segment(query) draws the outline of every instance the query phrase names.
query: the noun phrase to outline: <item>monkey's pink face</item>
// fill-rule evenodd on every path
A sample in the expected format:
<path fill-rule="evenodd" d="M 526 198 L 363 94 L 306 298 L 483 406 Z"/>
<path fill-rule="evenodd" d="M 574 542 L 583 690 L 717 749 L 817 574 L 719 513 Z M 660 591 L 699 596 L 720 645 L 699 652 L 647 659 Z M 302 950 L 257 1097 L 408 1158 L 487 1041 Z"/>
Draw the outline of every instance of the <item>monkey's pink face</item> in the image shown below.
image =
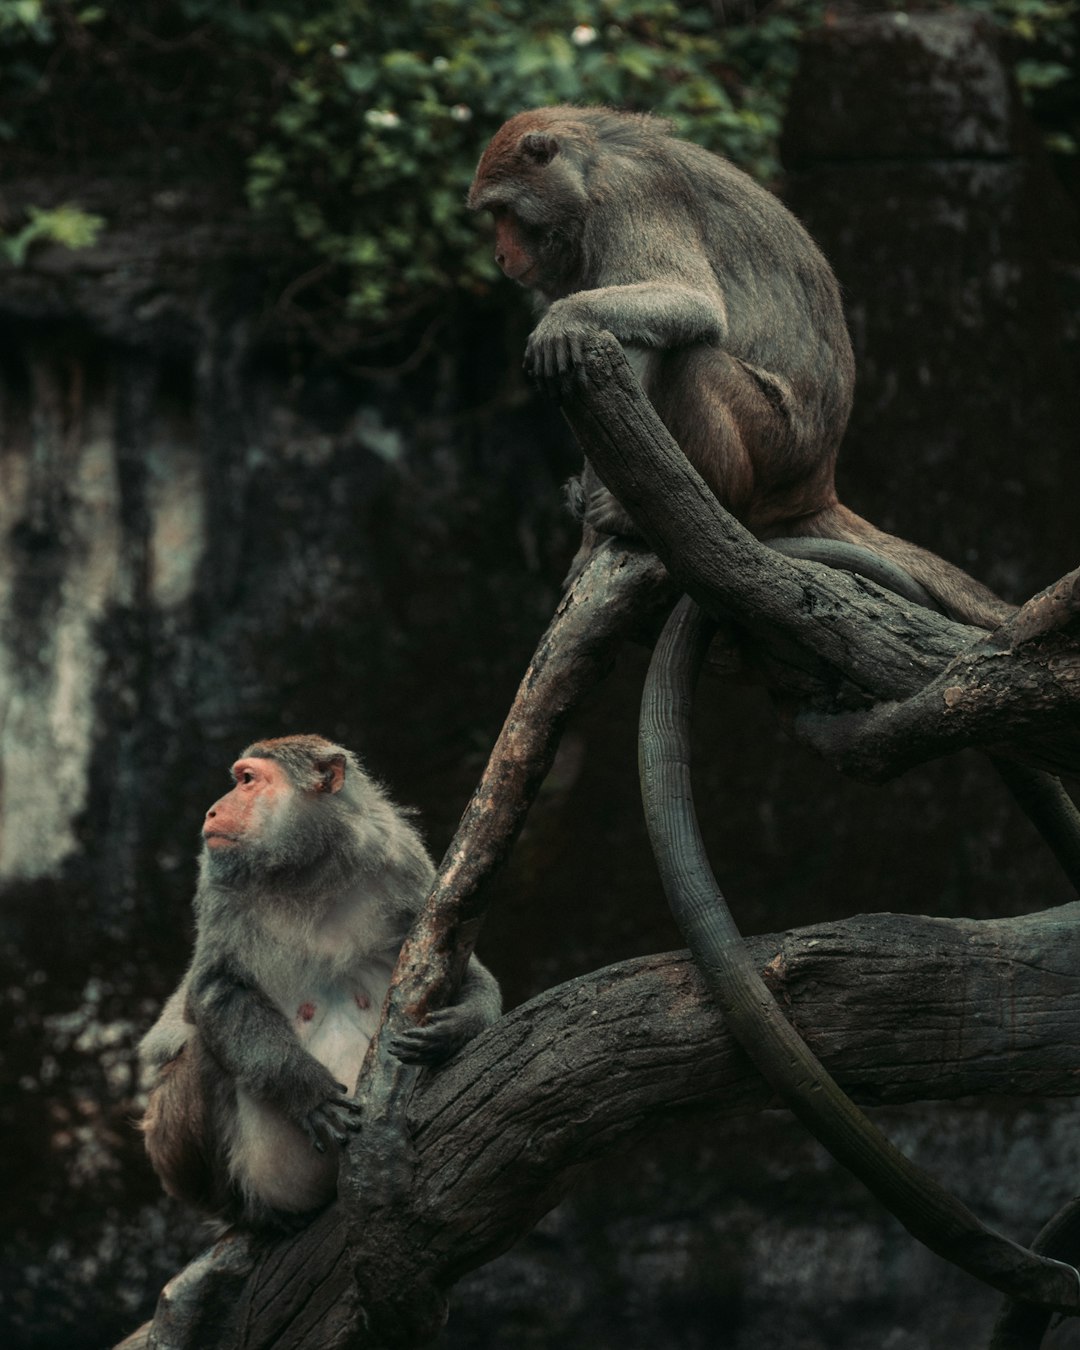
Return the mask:
<path fill-rule="evenodd" d="M 285 772 L 274 760 L 259 758 L 240 759 L 230 769 L 236 785 L 209 809 L 205 817 L 202 834 L 206 847 L 211 850 L 228 849 L 242 843 L 246 837 L 259 836 L 264 832 L 269 818 L 286 802 L 293 789 Z"/>
<path fill-rule="evenodd" d="M 495 227 L 495 238 L 494 255 L 496 263 L 507 277 L 526 287 L 534 287 L 540 284 L 539 268 L 525 243 L 524 233 L 518 220 L 508 208 L 495 206 L 491 210 Z"/>

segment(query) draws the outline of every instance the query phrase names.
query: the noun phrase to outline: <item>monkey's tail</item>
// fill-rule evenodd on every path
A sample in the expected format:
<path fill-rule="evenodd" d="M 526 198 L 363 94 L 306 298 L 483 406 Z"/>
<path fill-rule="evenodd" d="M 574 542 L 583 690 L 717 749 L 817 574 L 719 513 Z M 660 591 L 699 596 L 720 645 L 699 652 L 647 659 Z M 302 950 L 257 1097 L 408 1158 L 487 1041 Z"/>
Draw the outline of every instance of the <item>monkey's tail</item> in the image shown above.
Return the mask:
<path fill-rule="evenodd" d="M 642 699 L 639 739 L 642 796 L 652 848 L 670 907 L 704 977 L 717 996 L 730 1031 L 766 1079 L 809 1130 L 921 1241 L 935 1252 L 1019 1302 L 1080 1315 L 1080 1272 L 1070 1264 L 1021 1247 L 982 1223 L 959 1199 L 909 1160 L 851 1100 L 805 1042 L 762 977 L 718 887 L 701 838 L 691 787 L 690 730 L 694 687 L 716 625 L 685 595 L 672 613 L 656 645 Z M 1029 1342 L 1001 1342 L 1005 1346 L 1027 1347 Z"/>
<path fill-rule="evenodd" d="M 987 587 L 959 568 L 920 546 L 882 531 L 841 504 L 836 504 L 787 527 L 787 533 L 799 536 L 839 540 L 858 545 L 893 562 L 921 584 L 953 619 L 987 629 L 995 629 L 1014 612 L 1016 607 L 1002 600 Z"/>

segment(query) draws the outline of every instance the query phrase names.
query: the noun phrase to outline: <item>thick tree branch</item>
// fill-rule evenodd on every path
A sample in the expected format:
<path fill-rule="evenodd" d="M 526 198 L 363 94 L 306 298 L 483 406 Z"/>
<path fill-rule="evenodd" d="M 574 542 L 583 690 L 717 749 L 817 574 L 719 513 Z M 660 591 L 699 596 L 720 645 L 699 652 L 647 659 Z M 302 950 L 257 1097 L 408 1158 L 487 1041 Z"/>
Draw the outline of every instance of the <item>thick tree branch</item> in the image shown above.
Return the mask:
<path fill-rule="evenodd" d="M 969 744 L 987 745 L 1036 765 L 1080 770 L 1080 736 L 1076 716 L 1080 658 L 1076 637 L 1076 574 L 1072 574 L 1026 605 L 1009 623 L 1000 648 L 982 633 L 901 600 L 859 577 L 786 559 L 753 537 L 722 507 L 676 445 L 635 378 L 617 341 L 601 333 L 588 354 L 584 376 L 564 396 L 563 410 L 597 472 L 622 503 L 678 583 L 711 613 L 735 618 L 750 631 L 765 654 L 767 679 L 790 661 L 791 642 L 832 668 L 832 685 L 819 686 L 818 710 L 834 714 L 852 694 L 837 681 L 840 675 L 862 692 L 861 704 L 920 696 L 955 659 L 958 677 L 967 658 L 975 661 L 968 674 L 947 684 L 960 692 L 951 701 L 931 692 L 915 705 L 894 736 L 879 729 L 895 709 L 872 714 L 872 745 L 903 759 L 898 745 L 916 729 L 927 750 L 912 761 Z M 855 717 L 834 735 L 824 717 L 805 723 L 817 749 L 844 769 L 861 764 L 857 748 L 863 723 Z M 883 763 L 869 776 L 890 776 Z M 979 656 L 969 651 L 980 638 Z"/>
<path fill-rule="evenodd" d="M 639 547 L 613 544 L 597 551 L 560 606 L 537 647 L 482 776 L 441 865 L 431 895 L 400 952 L 380 1030 L 369 1051 L 356 1096 L 364 1108 L 363 1126 L 348 1151 L 338 1184 L 349 1228 L 356 1280 L 369 1321 L 386 1335 L 407 1333 L 420 1340 L 442 1323 L 446 1295 L 427 1254 L 436 1238 L 418 1203 L 415 1147 L 403 1120 L 419 1071 L 396 1060 L 388 1050 L 393 1036 L 448 1001 L 460 982 L 487 907 L 488 885 L 511 847 L 555 755 L 565 719 L 582 697 L 605 676 L 625 638 L 656 609 L 666 609 L 673 597 L 672 583 L 655 557 Z"/>
<path fill-rule="evenodd" d="M 616 495 L 677 582 L 709 611 L 734 618 L 767 644 L 779 633 L 822 660 L 873 698 L 893 697 L 920 689 L 964 645 L 982 634 L 927 610 L 918 609 L 860 578 L 790 560 L 756 539 L 723 508 L 673 440 L 635 378 L 616 339 L 602 332 L 588 353 L 584 374 L 563 397 L 563 412 L 602 480 Z M 867 642 L 868 626 L 877 640 Z"/>
<path fill-rule="evenodd" d="M 662 1148 L 662 1128 L 694 1114 L 725 1120 L 774 1106 L 769 1090 L 730 1036 L 689 953 L 672 953 L 624 962 L 559 986 L 506 1016 L 439 1073 L 422 1076 L 408 1111 L 416 1152 L 414 1211 L 425 1232 L 424 1271 L 446 1284 L 507 1248 L 559 1198 L 582 1163 L 639 1140 Z M 988 1095 L 1072 1096 L 1080 1091 L 1080 909 L 1080 904 L 1028 917 L 988 922 L 878 914 L 748 940 L 755 962 L 811 1047 L 856 1101 L 869 1105 Z M 340 1204 L 303 1233 L 264 1250 L 218 1341 L 251 1350 L 285 1343 L 296 1350 L 340 1344 L 343 1310 L 356 1304 Z M 350 1345 L 376 1344 L 359 1334 Z"/>

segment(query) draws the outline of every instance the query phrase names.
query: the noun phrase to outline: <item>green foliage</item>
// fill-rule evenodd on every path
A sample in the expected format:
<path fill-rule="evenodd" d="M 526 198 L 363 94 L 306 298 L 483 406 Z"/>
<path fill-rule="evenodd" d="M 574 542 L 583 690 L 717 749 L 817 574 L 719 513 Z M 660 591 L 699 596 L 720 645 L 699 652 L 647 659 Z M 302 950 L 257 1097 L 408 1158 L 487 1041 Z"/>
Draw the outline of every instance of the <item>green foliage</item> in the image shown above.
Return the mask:
<path fill-rule="evenodd" d="M 522 106 L 568 101 L 603 102 L 657 111 L 673 118 L 681 130 L 766 176 L 775 170 L 775 142 L 799 27 L 789 19 L 771 18 L 748 33 L 718 30 L 709 7 L 662 0 L 548 0 L 532 4 L 478 0 L 406 0 L 392 6 L 337 0 L 316 16 L 283 7 L 265 17 L 282 43 L 281 58 L 289 70 L 283 93 L 249 162 L 248 193 L 259 213 L 285 215 L 298 238 L 349 274 L 348 310 L 356 319 L 383 320 L 413 297 L 454 285 L 479 286 L 493 277 L 488 247 L 461 206 L 480 149 L 499 123 Z"/>
<path fill-rule="evenodd" d="M 85 212 L 73 204 L 65 204 L 51 209 L 29 208 L 27 222 L 14 233 L 0 236 L 0 256 L 14 266 L 22 266 L 32 246 L 41 243 L 53 243 L 69 249 L 78 249 L 90 246 L 96 241 L 105 223 L 103 217 Z"/>
<path fill-rule="evenodd" d="M 799 32 L 815 8 L 801 0 L 778 0 L 766 17 L 744 27 L 719 27 L 712 5 L 682 0 L 328 0 L 317 8 L 301 0 L 231 5 L 195 0 L 105 0 L 91 9 L 59 0 L 0 0 L 0 56 L 9 47 L 8 70 L 29 89 L 24 120 L 33 123 L 36 97 L 49 90 L 64 99 L 63 75 L 97 82 L 98 95 L 71 102 L 72 137 L 93 104 L 100 148 L 108 143 L 111 117 L 119 154 L 139 136 L 161 143 L 179 114 L 164 89 L 183 75 L 198 100 L 199 115 L 240 158 L 248 203 L 257 219 L 287 230 L 339 285 L 348 317 L 369 324 L 381 324 L 457 286 L 482 288 L 494 279 L 489 247 L 461 205 L 480 150 L 493 131 L 514 110 L 551 102 L 604 102 L 667 114 L 680 130 L 767 178 L 776 171 L 776 140 Z M 185 67 L 167 65 L 167 45 L 186 56 Z M 136 82 L 143 92 L 143 105 L 122 103 Z M 24 130 L 12 119 L 11 141 Z"/>
<path fill-rule="evenodd" d="M 46 40 L 52 37 L 52 28 L 46 15 L 43 0 L 0 0 L 0 35 L 28 35 L 39 40 Z"/>
<path fill-rule="evenodd" d="M 494 129 L 513 111 L 550 102 L 609 103 L 668 115 L 681 133 L 727 155 L 766 181 L 775 175 L 777 138 L 800 35 L 827 16 L 826 0 L 772 0 L 755 15 L 755 0 L 722 9 L 711 0 L 392 0 L 256 0 L 224 5 L 218 0 L 0 0 L 0 74 L 17 95 L 0 133 L 14 147 L 54 137 L 59 124 L 75 155 L 120 158 L 167 145 L 174 170 L 241 180 L 253 217 L 295 238 L 351 322 L 376 327 L 438 299 L 454 287 L 483 288 L 494 279 L 488 246 L 461 204 L 480 150 Z M 1067 74 L 1077 0 L 965 0 L 1030 47 L 1017 72 L 1030 90 L 1047 89 Z"/>

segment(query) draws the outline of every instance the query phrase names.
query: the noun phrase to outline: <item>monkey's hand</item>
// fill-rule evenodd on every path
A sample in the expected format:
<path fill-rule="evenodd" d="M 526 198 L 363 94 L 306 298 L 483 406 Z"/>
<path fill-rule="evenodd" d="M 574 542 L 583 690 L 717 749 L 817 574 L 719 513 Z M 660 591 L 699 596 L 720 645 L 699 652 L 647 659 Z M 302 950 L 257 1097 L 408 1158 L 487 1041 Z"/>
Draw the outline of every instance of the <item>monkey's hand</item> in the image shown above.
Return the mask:
<path fill-rule="evenodd" d="M 479 1032 L 481 1025 L 470 1011 L 458 1005 L 432 1011 L 424 1025 L 411 1028 L 394 1036 L 390 1044 L 390 1052 L 403 1063 L 430 1066 L 440 1064 L 455 1053 Z"/>
<path fill-rule="evenodd" d="M 573 317 L 556 302 L 542 318 L 530 335 L 526 347 L 524 362 L 524 371 L 546 392 L 556 397 L 566 389 L 583 364 L 587 346 L 601 329 L 591 323 Z"/>
<path fill-rule="evenodd" d="M 346 1095 L 348 1090 L 345 1084 L 335 1083 L 333 1088 L 342 1095 L 325 1099 L 303 1116 L 299 1122 L 313 1147 L 318 1153 L 324 1153 L 329 1142 L 342 1146 L 346 1143 L 350 1132 L 358 1129 L 361 1123 L 362 1107 Z"/>

